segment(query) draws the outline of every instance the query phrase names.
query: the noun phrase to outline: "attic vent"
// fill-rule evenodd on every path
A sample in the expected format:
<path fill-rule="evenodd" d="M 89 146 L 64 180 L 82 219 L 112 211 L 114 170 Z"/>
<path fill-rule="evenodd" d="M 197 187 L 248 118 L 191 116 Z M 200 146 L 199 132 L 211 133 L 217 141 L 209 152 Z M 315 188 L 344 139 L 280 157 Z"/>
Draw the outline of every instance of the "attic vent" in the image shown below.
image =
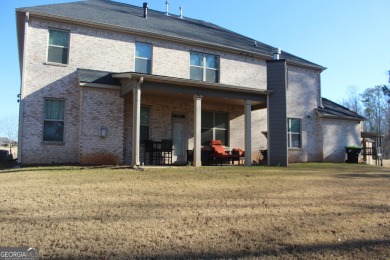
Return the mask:
<path fill-rule="evenodd" d="M 183 19 L 183 10 L 182 6 L 179 7 L 180 13 L 180 18 Z"/>
<path fill-rule="evenodd" d="M 169 8 L 169 1 L 167 1 L 165 2 L 166 6 L 166 14 L 164 15 L 168 16 L 169 14 L 168 10 Z"/>
<path fill-rule="evenodd" d="M 271 51 L 273 51 L 273 60 L 278 60 L 280 59 L 281 49 L 279 48 L 275 48 Z"/>
<path fill-rule="evenodd" d="M 144 2 L 146 3 L 143 3 L 144 14 L 144 18 L 147 18 L 148 7 L 148 3 Z"/>

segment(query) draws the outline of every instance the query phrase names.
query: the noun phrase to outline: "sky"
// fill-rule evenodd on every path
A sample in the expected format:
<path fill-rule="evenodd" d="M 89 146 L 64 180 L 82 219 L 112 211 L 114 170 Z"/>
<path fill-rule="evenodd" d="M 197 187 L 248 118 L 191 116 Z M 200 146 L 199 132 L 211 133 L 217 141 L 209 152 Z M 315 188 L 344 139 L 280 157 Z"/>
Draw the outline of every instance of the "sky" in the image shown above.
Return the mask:
<path fill-rule="evenodd" d="M 179 14 L 179 6 L 183 6 L 183 16 L 213 23 L 264 43 L 278 48 L 327 68 L 321 75 L 322 96 L 334 101 L 339 102 L 348 97 L 348 88 L 352 86 L 360 92 L 373 86 L 388 84 L 390 65 L 390 0 L 254 0 L 238 1 L 234 0 L 169 0 L 169 13 Z M 0 136 L 4 136 L 1 123 L 3 118 L 17 118 L 19 110 L 17 96 L 20 90 L 20 75 L 16 31 L 15 9 L 21 7 L 77 1 L 75 0 L 0 0 L 0 22 L 2 34 L 0 41 L 0 47 L 1 56 L 0 63 L 2 78 L 0 85 Z M 165 11 L 165 0 L 146 0 L 149 4 L 149 8 L 160 11 Z M 116 0 L 120 2 L 141 6 L 145 0 Z"/>

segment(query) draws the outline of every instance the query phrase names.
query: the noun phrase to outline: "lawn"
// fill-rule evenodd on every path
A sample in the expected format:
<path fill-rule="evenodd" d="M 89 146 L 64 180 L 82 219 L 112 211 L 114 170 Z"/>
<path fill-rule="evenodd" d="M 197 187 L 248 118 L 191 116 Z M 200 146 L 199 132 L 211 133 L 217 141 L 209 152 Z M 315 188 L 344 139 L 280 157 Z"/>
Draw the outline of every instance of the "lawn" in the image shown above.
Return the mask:
<path fill-rule="evenodd" d="M 219 166 L 198 168 L 188 167 L 136 170 L 120 167 L 40 167 L 0 170 L 0 246 L 30 246 L 39 248 L 41 259 L 84 258 L 118 259 L 137 258 L 198 258 L 327 259 L 390 259 L 390 168 L 373 166 L 342 164 L 297 164 L 287 168 L 269 167 L 235 167 Z"/>

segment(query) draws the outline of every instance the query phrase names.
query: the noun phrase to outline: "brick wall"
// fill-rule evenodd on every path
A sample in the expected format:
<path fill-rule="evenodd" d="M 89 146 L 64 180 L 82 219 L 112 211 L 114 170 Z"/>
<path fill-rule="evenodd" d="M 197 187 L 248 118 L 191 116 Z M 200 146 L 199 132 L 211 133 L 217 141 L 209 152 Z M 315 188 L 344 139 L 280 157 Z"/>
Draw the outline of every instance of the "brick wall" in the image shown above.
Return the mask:
<path fill-rule="evenodd" d="M 123 105 L 124 101 L 119 95 L 119 91 L 84 87 L 82 90 L 81 104 L 80 137 L 80 164 L 123 164 L 123 137 L 124 115 Z M 106 132 L 106 136 L 101 136 L 100 131 L 103 128 Z"/>
<path fill-rule="evenodd" d="M 29 23 L 27 39 L 25 83 L 22 94 L 23 122 L 21 156 L 21 162 L 26 164 L 35 163 L 95 163 L 97 153 L 107 153 L 106 160 L 115 163 L 128 162 L 131 157 L 132 109 L 132 96 L 121 97 L 114 91 L 85 89 L 81 90 L 77 80 L 76 72 L 77 68 L 122 72 L 134 71 L 134 41 L 153 43 L 153 61 L 152 70 L 153 74 L 182 78 L 189 78 L 190 50 L 213 54 L 220 56 L 220 83 L 259 89 L 266 89 L 266 64 L 264 60 L 227 53 L 211 49 L 207 49 L 116 32 L 37 19 L 32 17 Z M 306 119 L 307 112 L 317 106 L 319 86 L 318 82 L 319 78 L 316 72 L 289 66 L 289 107 L 294 109 L 289 110 L 289 116 L 303 118 L 303 136 L 314 136 L 318 125 Z M 151 105 L 151 139 L 159 139 L 171 136 L 171 112 L 184 112 L 188 119 L 188 148 L 193 149 L 193 100 L 169 100 L 165 98 L 142 95 L 142 105 Z M 65 133 L 64 144 L 54 144 L 42 143 L 43 118 L 43 103 L 45 97 L 62 98 L 66 99 L 65 114 Z M 46 64 L 48 33 L 48 27 L 71 30 L 69 64 L 64 66 Z M 230 117 L 230 143 L 232 147 L 244 147 L 243 106 L 214 104 L 203 102 L 202 110 L 227 111 Z M 265 148 L 267 140 L 261 132 L 267 130 L 266 109 L 252 112 L 252 158 L 257 159 L 259 149 Z M 301 151 L 295 152 L 297 160 L 311 160 L 310 155 L 316 148 L 310 138 L 306 138 Z M 103 140 L 97 136 L 98 130 L 102 126 L 108 129 L 109 136 Z M 302 97 L 309 101 L 302 107 Z M 93 114 L 95 119 L 90 118 Z"/>
<path fill-rule="evenodd" d="M 324 161 L 331 162 L 344 162 L 346 158 L 345 146 L 361 146 L 360 129 L 360 124 L 355 121 L 351 121 L 335 119 L 322 118 L 322 125 L 323 145 L 323 157 Z"/>
<path fill-rule="evenodd" d="M 315 71 L 307 69 L 292 66 L 288 66 L 288 71 L 287 108 L 287 116 L 290 118 L 297 118 L 301 119 L 301 149 L 289 149 L 289 162 L 297 162 L 322 161 L 322 155 L 321 146 L 322 148 L 321 124 L 314 110 L 319 106 L 320 92 L 320 80 L 319 73 Z"/>

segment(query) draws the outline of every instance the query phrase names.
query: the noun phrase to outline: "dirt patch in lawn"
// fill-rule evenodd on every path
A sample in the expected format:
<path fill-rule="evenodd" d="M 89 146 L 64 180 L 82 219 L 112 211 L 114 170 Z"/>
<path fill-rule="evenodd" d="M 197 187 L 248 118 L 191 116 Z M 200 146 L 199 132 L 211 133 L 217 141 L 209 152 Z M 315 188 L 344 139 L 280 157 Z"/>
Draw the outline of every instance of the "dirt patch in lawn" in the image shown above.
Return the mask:
<path fill-rule="evenodd" d="M 148 169 L 141 171 L 119 168 L 44 167 L 15 169 L 0 171 L 0 246 L 26 246 L 39 247 L 41 258 L 187 258 L 206 258 L 323 259 L 337 258 L 358 259 L 388 259 L 390 255 L 390 169 L 385 167 L 339 164 L 300 164 L 284 168 L 252 167 L 206 167 L 195 169 L 191 167 L 160 169 Z"/>

